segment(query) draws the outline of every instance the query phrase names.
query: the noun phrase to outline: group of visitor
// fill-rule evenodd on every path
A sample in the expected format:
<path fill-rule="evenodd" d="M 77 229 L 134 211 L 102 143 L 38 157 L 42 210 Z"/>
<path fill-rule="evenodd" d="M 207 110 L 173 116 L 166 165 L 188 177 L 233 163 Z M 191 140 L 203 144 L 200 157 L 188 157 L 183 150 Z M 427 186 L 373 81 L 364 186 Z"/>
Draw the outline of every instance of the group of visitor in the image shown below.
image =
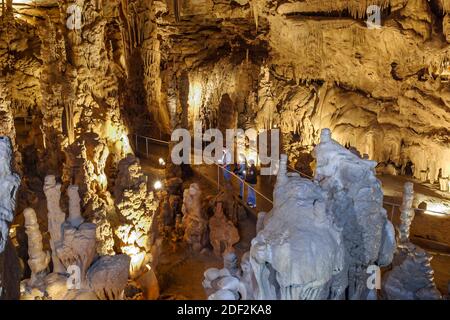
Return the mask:
<path fill-rule="evenodd" d="M 240 191 L 239 196 L 242 200 L 244 197 L 244 181 L 248 183 L 247 203 L 250 208 L 256 208 L 256 198 L 255 187 L 257 183 L 257 170 L 255 165 L 255 161 L 251 158 L 248 162 L 248 165 L 245 157 L 242 153 L 239 157 L 239 163 L 234 164 L 234 168 L 233 172 L 239 179 Z M 231 154 L 229 150 L 225 148 L 223 151 L 223 155 L 221 161 L 224 169 L 223 173 L 225 181 L 230 181 L 232 173 L 232 158 Z"/>

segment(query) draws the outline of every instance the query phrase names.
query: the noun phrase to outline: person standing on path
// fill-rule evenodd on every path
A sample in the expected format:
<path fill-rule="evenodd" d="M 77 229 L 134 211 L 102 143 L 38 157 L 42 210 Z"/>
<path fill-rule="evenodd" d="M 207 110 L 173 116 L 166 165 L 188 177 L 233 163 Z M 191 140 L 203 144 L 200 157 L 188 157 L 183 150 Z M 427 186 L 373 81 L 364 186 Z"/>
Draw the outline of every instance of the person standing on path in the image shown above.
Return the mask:
<path fill-rule="evenodd" d="M 239 158 L 239 162 L 234 172 L 241 180 L 239 180 L 240 189 L 240 193 L 239 195 L 240 199 L 243 199 L 244 195 L 244 182 L 246 174 L 246 160 L 244 155 L 240 153 Z"/>
<path fill-rule="evenodd" d="M 225 181 L 230 181 L 231 177 L 231 171 L 232 157 L 230 151 L 226 148 L 224 148 L 223 151 L 222 160 L 221 158 L 221 163 L 223 167 L 223 173 Z"/>
<path fill-rule="evenodd" d="M 249 162 L 249 167 L 246 173 L 246 182 L 249 184 L 248 189 L 247 204 L 248 204 L 250 208 L 256 208 L 256 196 L 255 189 L 257 182 L 257 171 L 254 160 L 251 159 Z"/>

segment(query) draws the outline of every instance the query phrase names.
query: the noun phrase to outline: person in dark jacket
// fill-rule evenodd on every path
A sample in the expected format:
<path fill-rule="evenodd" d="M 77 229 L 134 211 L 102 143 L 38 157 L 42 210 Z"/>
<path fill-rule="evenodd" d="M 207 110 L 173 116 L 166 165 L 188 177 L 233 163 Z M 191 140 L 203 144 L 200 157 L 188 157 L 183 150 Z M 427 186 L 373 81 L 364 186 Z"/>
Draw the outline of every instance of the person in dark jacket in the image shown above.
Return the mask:
<path fill-rule="evenodd" d="M 247 204 L 252 208 L 256 208 L 256 196 L 255 189 L 257 182 L 257 171 L 254 160 L 250 160 L 249 163 L 249 167 L 246 173 L 246 181 L 249 185 L 248 187 Z"/>
<path fill-rule="evenodd" d="M 237 163 L 235 168 L 234 173 L 242 180 L 239 180 L 240 190 L 239 198 L 242 199 L 243 199 L 244 195 L 244 183 L 246 172 L 246 160 L 244 155 L 242 154 L 240 154 L 239 159 L 239 163 Z"/>

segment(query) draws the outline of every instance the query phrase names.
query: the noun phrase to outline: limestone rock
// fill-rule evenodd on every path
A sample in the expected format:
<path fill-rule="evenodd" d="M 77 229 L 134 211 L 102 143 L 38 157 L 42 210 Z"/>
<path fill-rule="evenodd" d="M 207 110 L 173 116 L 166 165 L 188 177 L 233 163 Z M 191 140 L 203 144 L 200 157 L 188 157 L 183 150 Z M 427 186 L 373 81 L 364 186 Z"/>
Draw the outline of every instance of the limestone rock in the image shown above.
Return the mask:
<path fill-rule="evenodd" d="M 9 236 L 10 224 L 12 222 L 16 205 L 16 194 L 20 184 L 20 179 L 18 175 L 12 171 L 12 148 L 11 141 L 8 137 L 0 136 L 0 298 L 14 298 L 19 289 L 14 287 L 19 285 L 15 281 L 17 271 L 11 270 L 11 268 L 18 267 L 17 258 L 14 248 L 10 242 Z"/>
<path fill-rule="evenodd" d="M 222 204 L 221 202 L 218 202 L 216 208 L 214 216 L 209 220 L 210 238 L 210 242 L 213 247 L 215 255 L 219 257 L 233 252 L 234 250 L 233 246 L 239 242 L 240 238 L 238 230 L 235 226 L 232 221 L 227 218 L 224 214 Z"/>
<path fill-rule="evenodd" d="M 45 273 L 47 270 L 49 262 L 51 257 L 48 251 L 47 252 L 43 252 L 42 237 L 37 220 L 35 210 L 28 208 L 24 210 L 25 223 L 26 231 L 28 238 L 28 256 L 29 254 L 28 264 L 31 270 L 31 281 L 32 286 L 36 281 L 42 280 L 41 277 L 46 275 Z"/>
<path fill-rule="evenodd" d="M 432 258 L 426 251 L 410 243 L 401 246 L 395 256 L 393 269 L 386 274 L 383 278 L 382 287 L 384 296 L 390 300 L 437 300 L 442 299 L 441 293 L 437 289 L 434 283 L 434 273 L 431 267 L 430 262 Z"/>
<path fill-rule="evenodd" d="M 182 221 L 184 229 L 184 241 L 195 251 L 199 252 L 206 246 L 207 240 L 207 232 L 208 222 L 203 215 L 201 204 L 201 191 L 199 185 L 194 183 L 189 188 L 184 191 L 182 211 L 183 213 L 183 219 Z"/>
<path fill-rule="evenodd" d="M 117 255 L 113 256 L 102 256 L 95 262 L 89 270 L 87 276 L 91 287 L 97 295 L 99 299 L 106 300 L 117 300 L 123 298 L 123 292 L 127 283 L 130 265 L 130 258 L 126 255 Z"/>
<path fill-rule="evenodd" d="M 331 138 L 331 133 L 329 129 L 323 129 L 321 135 L 321 143 L 315 147 L 315 155 L 317 162 L 315 180 L 327 194 L 327 207 L 332 213 L 333 222 L 339 227 L 343 229 L 343 236 L 349 270 L 349 299 L 361 299 L 367 296 L 366 289 L 367 268 L 371 265 L 380 265 L 380 259 L 386 264 L 390 263 L 387 258 L 395 251 L 395 243 L 391 243 L 390 249 L 382 246 L 386 243 L 383 239 L 394 239 L 394 234 L 386 235 L 385 232 L 393 232 L 393 228 L 389 226 L 391 222 L 387 219 L 386 211 L 383 207 L 383 195 L 380 182 L 374 175 L 375 162 L 362 159 L 343 147 Z M 379 256 L 381 251 L 385 256 Z"/>
<path fill-rule="evenodd" d="M 286 175 L 286 168 L 287 156 L 282 156 L 274 193 L 274 206 L 270 217 L 264 227 L 252 241 L 250 253 L 250 260 L 257 283 L 257 299 L 316 299 L 339 298 L 346 289 L 345 281 L 341 286 L 333 286 L 333 282 L 339 282 L 346 272 L 344 244 L 340 230 L 334 224 L 326 209 L 326 199 L 324 191 L 317 184 L 296 175 Z M 270 273 L 275 273 L 276 277 L 271 277 Z"/>
<path fill-rule="evenodd" d="M 152 248 L 155 243 L 157 235 L 155 231 L 157 203 L 153 192 L 149 189 L 147 178 L 143 172 L 138 159 L 131 155 L 129 155 L 119 162 L 119 170 L 114 191 L 115 203 L 120 223 L 116 226 L 114 226 L 115 234 L 120 240 L 120 247 L 123 252 L 131 257 L 131 268 L 130 273 L 133 278 L 139 276 L 141 272 L 145 272 L 144 268 L 146 264 L 150 264 L 155 269 L 158 258 L 151 255 Z"/>
<path fill-rule="evenodd" d="M 65 213 L 61 210 L 60 206 L 61 188 L 61 184 L 57 183 L 55 176 L 50 175 L 45 177 L 44 191 L 47 200 L 48 218 L 48 228 L 50 235 L 50 244 L 52 252 L 53 272 L 63 272 L 65 271 L 64 267 L 61 262 L 57 256 L 57 248 L 62 245 L 63 237 L 62 226 L 65 220 Z"/>

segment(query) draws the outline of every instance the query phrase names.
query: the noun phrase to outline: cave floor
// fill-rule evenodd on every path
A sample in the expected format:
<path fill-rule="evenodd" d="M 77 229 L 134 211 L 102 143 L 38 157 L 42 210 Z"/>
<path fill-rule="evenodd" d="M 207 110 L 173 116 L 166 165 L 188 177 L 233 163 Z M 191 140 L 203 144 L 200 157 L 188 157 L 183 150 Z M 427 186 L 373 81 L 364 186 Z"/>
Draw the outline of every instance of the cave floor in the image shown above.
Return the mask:
<path fill-rule="evenodd" d="M 204 272 L 209 268 L 223 268 L 223 260 L 213 254 L 211 248 L 206 249 L 203 253 L 196 253 L 192 252 L 181 243 L 173 244 L 167 243 L 164 244 L 158 265 L 158 276 L 160 287 L 160 299 L 195 300 L 203 300 L 207 298 L 202 286 L 203 276 Z M 240 258 L 250 247 L 250 241 L 255 235 L 255 223 L 249 216 L 247 219 L 239 221 L 239 232 L 241 236 L 241 241 L 235 247 L 237 256 Z"/>

